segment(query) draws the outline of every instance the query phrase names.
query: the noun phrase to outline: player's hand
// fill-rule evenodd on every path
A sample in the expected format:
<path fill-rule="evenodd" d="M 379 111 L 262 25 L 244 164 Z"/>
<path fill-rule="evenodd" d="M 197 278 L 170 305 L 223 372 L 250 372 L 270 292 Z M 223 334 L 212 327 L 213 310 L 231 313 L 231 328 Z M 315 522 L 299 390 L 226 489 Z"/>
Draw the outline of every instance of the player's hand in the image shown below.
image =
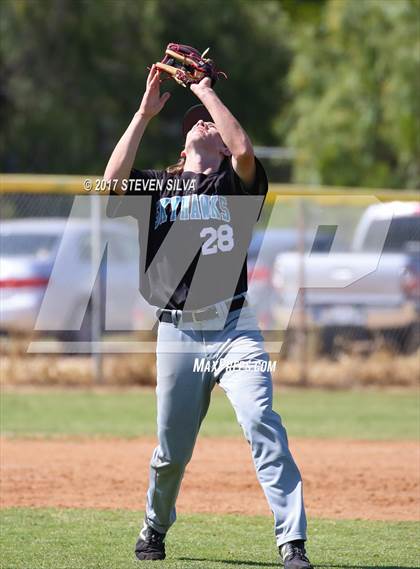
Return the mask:
<path fill-rule="evenodd" d="M 204 96 L 208 93 L 213 91 L 212 87 L 211 86 L 211 81 L 210 77 L 204 77 L 199 83 L 195 83 L 190 85 L 190 89 L 201 101 L 203 96 Z"/>
<path fill-rule="evenodd" d="M 155 64 L 153 65 L 148 76 L 146 86 L 146 90 L 143 96 L 141 104 L 138 112 L 149 119 L 158 114 L 162 109 L 170 97 L 170 93 L 166 92 L 161 95 L 160 92 L 160 82 L 159 71 Z"/>

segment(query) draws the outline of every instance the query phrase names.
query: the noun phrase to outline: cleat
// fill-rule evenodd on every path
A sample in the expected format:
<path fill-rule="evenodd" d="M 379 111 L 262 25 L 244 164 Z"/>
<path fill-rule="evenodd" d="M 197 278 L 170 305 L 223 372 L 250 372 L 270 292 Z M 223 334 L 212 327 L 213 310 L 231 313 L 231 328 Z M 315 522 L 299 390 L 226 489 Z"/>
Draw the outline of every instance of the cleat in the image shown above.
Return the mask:
<path fill-rule="evenodd" d="M 135 548 L 135 554 L 138 560 L 163 560 L 166 556 L 164 539 L 165 541 L 166 534 L 159 533 L 151 527 L 145 522 L 137 540 Z"/>
<path fill-rule="evenodd" d="M 279 547 L 279 552 L 284 564 L 284 569 L 313 569 L 313 567 L 306 555 L 306 553 L 303 540 L 297 540 L 286 543 Z"/>

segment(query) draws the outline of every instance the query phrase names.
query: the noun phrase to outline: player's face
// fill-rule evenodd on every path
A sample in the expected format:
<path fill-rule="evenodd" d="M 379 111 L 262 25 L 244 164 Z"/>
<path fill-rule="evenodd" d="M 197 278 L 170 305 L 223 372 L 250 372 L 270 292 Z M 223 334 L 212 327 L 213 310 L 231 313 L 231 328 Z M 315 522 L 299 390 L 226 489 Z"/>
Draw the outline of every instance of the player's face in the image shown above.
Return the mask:
<path fill-rule="evenodd" d="M 191 129 L 187 134 L 185 146 L 187 153 L 189 147 L 194 146 L 195 150 L 198 151 L 219 153 L 223 155 L 226 153 L 226 147 L 214 123 L 212 122 L 206 122 L 199 120 Z"/>

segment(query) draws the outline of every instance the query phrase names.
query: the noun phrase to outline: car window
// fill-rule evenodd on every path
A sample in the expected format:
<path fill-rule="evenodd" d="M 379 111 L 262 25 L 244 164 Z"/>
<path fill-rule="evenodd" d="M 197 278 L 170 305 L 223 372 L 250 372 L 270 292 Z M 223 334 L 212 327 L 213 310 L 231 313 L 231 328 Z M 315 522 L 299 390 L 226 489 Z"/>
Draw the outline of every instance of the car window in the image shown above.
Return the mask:
<path fill-rule="evenodd" d="M 53 235 L 22 233 L 2 233 L 0 235 L 0 254 L 3 256 L 32 256 L 38 258 L 42 258 L 50 256 L 56 249 L 59 238 L 57 235 Z"/>
<path fill-rule="evenodd" d="M 412 217 L 399 217 L 393 218 L 390 224 L 388 220 L 377 220 L 373 221 L 367 232 L 363 246 L 363 251 L 376 251 L 378 242 L 387 226 L 389 224 L 389 227 L 383 248 L 383 252 L 402 252 L 408 242 L 416 241 L 420 241 L 420 228 L 419 217 L 410 216 Z"/>

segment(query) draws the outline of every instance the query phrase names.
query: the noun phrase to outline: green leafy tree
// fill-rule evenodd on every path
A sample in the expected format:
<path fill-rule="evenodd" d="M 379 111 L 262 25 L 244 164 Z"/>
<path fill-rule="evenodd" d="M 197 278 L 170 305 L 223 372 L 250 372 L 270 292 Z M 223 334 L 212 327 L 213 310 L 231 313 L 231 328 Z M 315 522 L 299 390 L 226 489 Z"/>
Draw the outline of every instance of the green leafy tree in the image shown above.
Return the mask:
<path fill-rule="evenodd" d="M 397 188 L 418 187 L 420 179 L 419 145 L 420 9 L 419 0 L 331 0 L 326 4 L 319 24 L 302 27 L 294 38 L 294 59 L 289 76 L 290 94 L 292 101 L 288 114 L 283 119 L 281 129 L 288 129 L 288 143 L 296 149 L 294 180 L 306 183 Z"/>
<path fill-rule="evenodd" d="M 162 58 L 167 43 L 174 41 L 190 44 L 199 49 L 212 48 L 210 53 L 229 77 L 228 81 L 220 81 L 216 89 L 248 130 L 256 143 L 277 143 L 274 121 L 285 101 L 285 82 L 289 61 L 287 16 L 277 0 L 254 2 L 246 0 L 177 0 L 173 2 L 161 0 L 3 0 L 0 4 L 1 60 L 3 81 L 0 96 L 2 103 L 3 138 L 0 148 L 1 170 L 13 172 L 101 173 L 112 150 L 137 108 L 144 90 L 148 65 Z M 168 81 L 162 87 L 172 91 L 173 95 L 161 115 L 152 121 L 146 133 L 139 159 L 140 167 L 162 167 L 177 160 L 181 147 L 180 122 L 186 109 L 197 102 L 192 93 Z"/>

